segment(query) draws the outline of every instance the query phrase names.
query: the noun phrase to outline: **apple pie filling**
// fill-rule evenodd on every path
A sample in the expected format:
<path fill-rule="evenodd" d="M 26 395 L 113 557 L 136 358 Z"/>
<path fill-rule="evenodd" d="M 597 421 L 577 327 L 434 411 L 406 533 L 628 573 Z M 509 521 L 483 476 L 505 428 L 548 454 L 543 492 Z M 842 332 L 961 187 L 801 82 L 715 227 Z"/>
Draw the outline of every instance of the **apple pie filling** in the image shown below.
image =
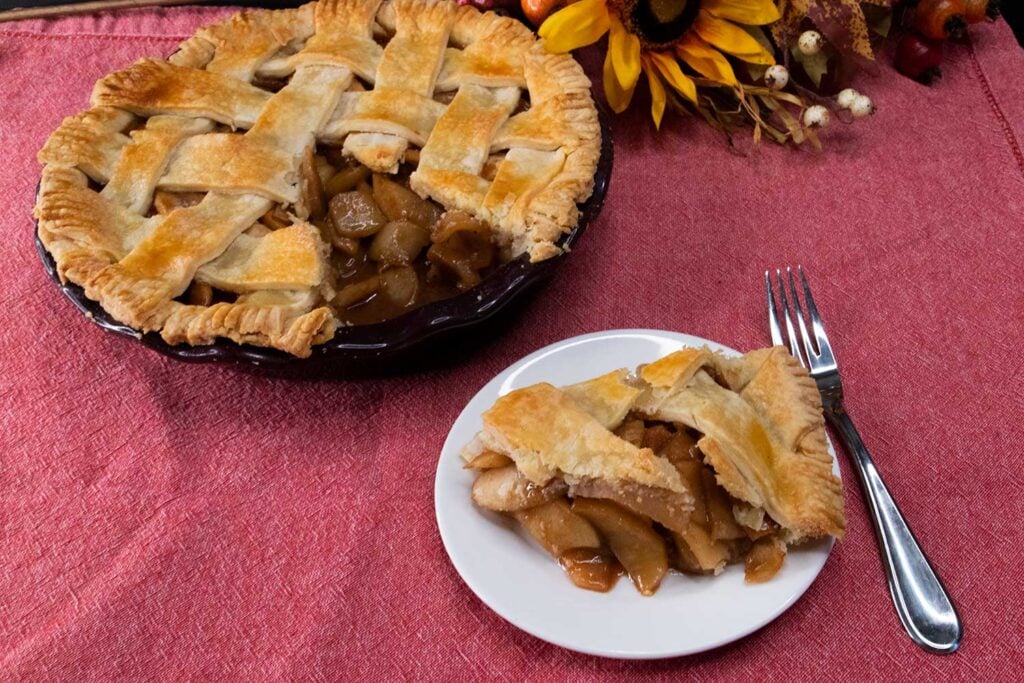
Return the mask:
<path fill-rule="evenodd" d="M 488 449 L 466 462 L 466 467 L 479 473 L 471 491 L 474 502 L 482 508 L 511 516 L 559 563 L 575 586 L 601 592 L 610 590 L 621 575 L 627 574 L 640 594 L 653 595 L 670 569 L 690 575 L 719 574 L 727 564 L 744 563 L 746 581 L 757 584 L 772 579 L 783 565 L 786 549 L 778 526 L 766 513 L 730 496 L 716 481 L 715 474 L 697 445 L 701 435 L 683 425 L 648 419 L 631 412 L 613 433 L 634 446 L 650 450 L 673 467 L 693 499 L 692 510 L 680 508 L 675 495 L 652 488 L 625 483 L 611 484 L 598 480 L 582 480 L 570 486 L 557 477 L 541 487 L 524 477 L 509 457 Z"/>
<path fill-rule="evenodd" d="M 340 148 L 320 146 L 309 150 L 300 168 L 301 205 L 308 211 L 308 222 L 318 230 L 323 243 L 331 249 L 330 267 L 320 295 L 342 324 L 359 325 L 382 322 L 431 302 L 449 298 L 476 286 L 502 259 L 488 224 L 462 211 L 445 209 L 409 189 L 408 180 L 418 161 L 418 150 L 409 150 L 395 175 L 380 174 L 342 154 Z M 200 274 L 179 300 L 190 304 L 205 306 L 234 299 L 235 294 L 220 290 Z M 294 208 L 276 204 L 246 234 L 259 237 L 295 224 Z M 204 193 L 155 191 L 153 213 L 164 215 L 175 209 L 199 204 Z M 498 159 L 488 165 L 496 168 Z"/>

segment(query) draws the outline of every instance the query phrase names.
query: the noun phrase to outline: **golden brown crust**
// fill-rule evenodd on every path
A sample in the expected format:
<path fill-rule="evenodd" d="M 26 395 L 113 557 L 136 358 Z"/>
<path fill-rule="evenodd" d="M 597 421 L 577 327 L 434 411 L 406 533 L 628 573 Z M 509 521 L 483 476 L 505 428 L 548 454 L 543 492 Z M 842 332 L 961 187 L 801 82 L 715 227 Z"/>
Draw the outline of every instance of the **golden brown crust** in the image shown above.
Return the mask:
<path fill-rule="evenodd" d="M 450 37 L 451 41 L 464 49 L 448 49 L 437 81 L 436 90 L 442 92 L 456 89 L 460 86 L 468 83 L 490 87 L 527 87 L 523 65 L 526 54 L 537 41 L 532 33 L 519 21 L 489 13 L 480 13 L 470 6 L 460 6 L 457 11 L 456 20 Z M 498 45 L 502 46 L 499 51 L 494 48 Z"/>
<path fill-rule="evenodd" d="M 505 238 L 513 254 L 528 253 L 532 261 L 539 261 L 562 253 L 556 242 L 577 224 L 579 216 L 578 205 L 590 196 L 601 148 L 601 131 L 596 109 L 591 94 L 591 83 L 580 66 L 570 55 L 549 54 L 521 23 L 506 17 L 480 13 L 466 7 L 460 9 L 451 37 L 455 45 L 466 46 L 469 57 L 457 63 L 447 60 L 441 72 L 441 85 L 450 72 L 476 70 L 470 81 L 493 87 L 514 81 L 510 73 L 511 56 L 521 56 L 522 77 L 530 96 L 531 108 L 508 118 L 491 137 L 492 150 L 500 150 L 520 147 L 539 150 L 561 150 L 564 159 L 557 171 L 546 170 L 551 180 L 544 186 L 523 184 L 523 194 L 505 192 L 498 198 L 492 198 L 490 205 L 514 205 L 522 195 L 528 198 L 521 211 L 509 211 L 484 217 L 504 225 Z M 466 205 L 479 205 L 479 198 L 489 189 L 470 179 L 449 173 L 434 176 L 436 186 L 450 186 Z M 510 45 L 509 50 L 501 49 L 499 61 L 481 59 L 496 44 Z M 421 183 L 422 193 L 430 193 L 430 183 Z M 482 49 L 473 48 L 477 40 Z"/>
<path fill-rule="evenodd" d="M 733 496 L 765 510 L 785 531 L 790 542 L 830 535 L 842 538 L 845 528 L 841 482 L 832 473 L 832 458 L 827 448 L 819 392 L 807 373 L 781 346 L 731 358 L 702 349 L 685 349 L 642 368 L 640 375 L 650 388 L 637 400 L 637 409 L 652 418 L 683 423 L 704 434 L 698 444 L 716 474 L 717 481 Z"/>
<path fill-rule="evenodd" d="M 193 136 L 181 141 L 176 148 L 159 180 L 159 187 L 173 192 L 219 192 L 257 195 L 282 203 L 295 204 L 299 198 L 298 185 L 295 181 L 294 162 L 290 150 L 283 149 L 273 141 L 228 133 L 209 133 Z"/>
<path fill-rule="evenodd" d="M 114 317 L 142 331 L 157 331 L 165 320 L 170 301 L 185 291 L 199 267 L 222 254 L 238 235 L 250 226 L 272 206 L 269 200 L 249 195 L 230 196 L 211 193 L 199 205 L 174 211 L 162 220 L 134 249 L 118 262 L 111 265 L 83 284 L 87 296 L 99 302 Z"/>
<path fill-rule="evenodd" d="M 772 348 L 749 354 L 744 359 L 746 366 L 757 368 L 742 386 L 733 387 L 762 420 L 775 442 L 787 446 L 787 451 L 797 456 L 793 464 L 795 471 L 793 481 L 809 482 L 792 514 L 796 521 L 791 529 L 796 537 L 818 537 L 830 534 L 842 539 L 845 529 L 842 484 L 832 473 L 833 459 L 828 450 L 820 394 L 814 381 L 800 365 L 798 361 L 782 347 Z M 739 360 L 719 357 L 718 364 L 721 369 L 743 365 Z"/>
<path fill-rule="evenodd" d="M 514 88 L 502 88 L 494 90 L 469 84 L 460 89 L 444 113 L 438 120 L 430 137 L 421 151 L 420 160 L 416 170 L 410 177 L 410 187 L 423 196 L 429 196 L 446 206 L 474 213 L 483 203 L 490 185 L 479 174 L 488 157 L 491 139 L 499 126 L 519 102 L 519 91 Z"/>
<path fill-rule="evenodd" d="M 125 254 L 126 244 L 134 234 L 147 232 L 154 222 L 119 207 L 88 188 L 88 179 L 84 173 L 74 168 L 58 165 L 47 165 L 43 171 L 39 194 L 34 212 L 38 222 L 38 233 L 41 241 L 54 258 L 61 280 L 82 284 L 90 280 L 103 268 L 119 260 Z"/>
<path fill-rule="evenodd" d="M 315 29 L 303 49 L 288 59 L 291 69 L 303 65 L 327 65 L 347 67 L 364 78 L 373 79 L 384 50 L 372 39 L 371 28 L 380 0 L 322 0 L 315 5 Z"/>
<path fill-rule="evenodd" d="M 166 184 L 166 172 L 174 152 L 180 144 L 210 131 L 213 125 L 211 121 L 173 116 L 156 116 L 149 119 L 145 127 L 131 132 L 131 141 L 123 147 L 112 174 L 100 195 L 138 215 L 145 214 L 152 204 L 154 191 L 158 183 Z M 130 250 L 133 244 L 125 246 Z"/>
<path fill-rule="evenodd" d="M 210 119 L 237 128 L 250 128 L 271 98 L 269 93 L 238 79 L 209 71 L 175 66 L 162 60 L 148 58 L 140 60 L 126 69 L 110 74 L 99 81 L 93 91 L 92 102 L 94 107 L 115 107 L 140 115 L 172 114 Z"/>
<path fill-rule="evenodd" d="M 691 379 L 696 372 L 712 362 L 713 356 L 705 348 L 685 348 L 640 368 L 639 375 L 643 382 L 650 387 L 652 398 L 658 400 L 665 398 L 669 393 L 679 388 Z"/>
<path fill-rule="evenodd" d="M 308 310 L 311 301 L 302 301 L 301 295 L 293 302 L 281 297 L 241 298 L 236 303 L 221 303 L 210 306 L 189 306 L 172 303 L 170 312 L 161 329 L 161 337 L 170 344 L 187 343 L 195 346 L 210 344 L 218 338 L 228 338 L 238 343 L 276 348 L 300 357 L 309 357 L 312 346 L 332 337 L 337 324 L 328 308 L 322 307 Z"/>
<path fill-rule="evenodd" d="M 642 391 L 628 382 L 628 370 L 619 369 L 593 379 L 560 388 L 580 409 L 594 418 L 608 430 L 612 430 L 621 424 Z"/>
<path fill-rule="evenodd" d="M 565 161 L 560 172 L 530 203 L 525 216 L 526 234 L 530 243 L 527 249 L 532 261 L 543 260 L 558 252 L 555 242 L 578 222 L 579 214 L 578 205 L 592 194 L 594 178 L 601 149 L 601 132 L 596 110 L 590 95 L 590 82 L 577 62 L 567 55 L 555 55 L 545 52 L 539 43 L 532 48 L 525 66 L 525 75 L 531 95 L 531 102 L 545 108 L 549 122 L 553 119 L 552 128 L 564 135 L 572 134 L 571 142 L 563 145 Z M 545 124 L 535 123 L 542 130 Z"/>
<path fill-rule="evenodd" d="M 203 50 L 198 54 L 202 62 L 191 66 L 231 76 L 244 81 L 249 81 L 263 63 L 291 41 L 308 40 L 314 34 L 313 6 L 307 5 L 293 10 L 252 10 L 239 12 L 223 20 L 199 29 L 192 40 L 201 41 L 210 47 L 209 52 Z M 191 40 L 181 46 L 180 51 L 187 50 Z"/>
<path fill-rule="evenodd" d="M 121 133 L 135 118 L 129 112 L 109 107 L 99 107 L 65 118 L 58 129 L 50 136 L 37 156 L 39 163 L 46 165 L 78 168 L 96 182 L 106 183 L 112 175 L 122 149 L 129 141 L 128 137 Z"/>
<path fill-rule="evenodd" d="M 384 88 L 371 91 L 344 93 L 338 108 L 317 137 L 321 140 L 331 142 L 347 139 L 347 135 L 362 132 L 379 133 L 403 137 L 414 144 L 422 146 L 430 135 L 437 121 L 446 109 L 445 105 L 432 99 L 405 90 Z"/>
<path fill-rule="evenodd" d="M 683 542 L 707 552 L 690 560 L 703 571 L 718 571 L 731 554 L 731 545 L 689 535 L 703 532 L 688 528 L 689 521 L 677 503 L 693 499 L 672 463 L 646 448 L 639 448 L 612 433 L 632 411 L 658 421 L 681 423 L 701 434 L 698 445 L 718 484 L 736 499 L 750 505 L 746 518 L 757 518 L 752 528 L 758 528 L 765 512 L 782 528 L 781 537 L 791 543 L 831 535 L 842 538 L 845 528 L 841 482 L 832 473 L 833 460 L 827 448 L 820 400 L 814 381 L 782 347 L 754 351 L 736 358 L 690 347 L 640 368 L 634 380 L 622 369 L 559 390 L 544 383 L 503 395 L 483 416 L 484 428 L 462 453 L 469 460 L 488 449 L 509 456 L 525 476 L 539 485 L 562 477 L 576 495 L 610 498 L 650 517 L 680 535 Z"/>
<path fill-rule="evenodd" d="M 528 28 L 509 18 L 431 0 L 320 0 L 295 9 L 243 11 L 198 30 L 167 59 L 145 59 L 102 78 L 93 89 L 91 109 L 65 120 L 38 154 L 45 167 L 37 209 L 40 239 L 54 257 L 61 277 L 78 284 L 113 317 L 142 331 L 160 331 L 173 343 L 211 343 L 217 336 L 307 354 L 301 345 L 329 338 L 336 321 L 312 300 L 301 305 L 245 302 L 207 307 L 185 306 L 175 301 L 198 271 L 220 288 L 249 292 L 253 282 L 320 291 L 315 275 L 321 247 L 306 241 L 297 253 L 294 241 L 239 237 L 269 201 L 292 205 L 303 216 L 296 177 L 298 161 L 313 136 L 337 144 L 378 171 L 393 172 L 409 144 L 431 147 L 435 131 L 452 138 L 421 153 L 422 182 L 417 189 L 442 201 L 447 208 L 464 208 L 496 225 L 506 254 L 528 253 L 534 261 L 560 253 L 555 243 L 577 221 L 576 203 L 588 198 L 600 148 L 600 132 L 587 78 L 570 56 L 547 54 Z M 497 99 L 496 115 L 484 121 L 472 107 L 461 113 L 433 99 L 435 92 L 457 89 Z M 155 191 L 208 193 L 200 206 L 151 216 Z M 479 176 L 491 150 L 509 150 L 492 183 Z M 293 273 L 255 268 L 301 252 Z M 256 78 L 290 78 L 284 89 L 274 94 L 251 83 Z M 235 252 L 256 244 L 281 251 L 247 260 Z M 346 93 L 354 73 L 380 89 Z M 520 88 L 528 91 L 532 108 L 512 116 Z M 475 162 L 466 167 L 452 162 L 455 153 L 471 151 Z M 383 49 L 375 39 L 385 31 L 390 38 Z M 241 276 L 239 258 L 252 266 Z"/>
<path fill-rule="evenodd" d="M 620 481 L 667 490 L 683 495 L 689 495 L 674 469 L 649 449 L 640 449 L 612 434 L 596 419 L 582 410 L 571 398 L 551 385 L 542 383 L 512 392 L 502 397 L 483 415 L 484 429 L 481 435 L 482 441 L 495 450 L 512 458 L 522 473 L 534 483 L 543 484 L 555 477 L 561 477 L 571 485 L 586 480 Z"/>
<path fill-rule="evenodd" d="M 329 255 L 329 250 L 316 227 L 308 223 L 301 222 L 257 236 L 244 234 L 238 236 L 221 255 L 200 267 L 195 276 L 196 281 L 207 283 L 222 291 L 238 293 L 279 290 L 312 290 L 323 283 Z"/>

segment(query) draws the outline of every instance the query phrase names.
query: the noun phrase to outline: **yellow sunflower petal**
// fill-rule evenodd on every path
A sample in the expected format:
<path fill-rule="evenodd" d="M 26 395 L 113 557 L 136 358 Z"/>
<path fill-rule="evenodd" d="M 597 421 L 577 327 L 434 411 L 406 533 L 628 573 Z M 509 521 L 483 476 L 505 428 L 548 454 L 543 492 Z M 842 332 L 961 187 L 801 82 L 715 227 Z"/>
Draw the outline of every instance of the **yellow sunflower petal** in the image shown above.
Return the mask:
<path fill-rule="evenodd" d="M 692 32 L 684 36 L 682 40 L 676 45 L 676 52 L 683 61 L 701 75 L 712 80 L 729 85 L 735 85 L 737 81 L 732 66 L 722 53 L 712 47 Z"/>
<path fill-rule="evenodd" d="M 632 90 L 638 80 L 641 69 L 640 62 L 640 56 L 641 50 L 639 38 L 627 31 L 617 16 L 611 15 L 610 20 L 609 46 L 607 56 L 610 60 L 619 84 L 624 90 Z"/>
<path fill-rule="evenodd" d="M 605 0 L 580 0 L 550 15 L 539 28 L 538 33 L 544 40 L 545 47 L 549 52 L 564 53 L 596 42 L 609 30 L 610 20 Z"/>
<path fill-rule="evenodd" d="M 636 78 L 627 88 L 622 84 L 614 68 L 612 50 L 609 49 L 604 63 L 603 80 L 605 95 L 610 106 L 615 113 L 620 113 L 626 109 L 631 101 L 637 80 Z M 639 71 L 639 55 L 636 63 Z"/>
<path fill-rule="evenodd" d="M 662 78 L 677 91 L 692 102 L 696 102 L 696 87 L 693 81 L 682 72 L 680 67 L 674 56 L 669 53 L 661 53 L 653 52 L 649 54 L 651 62 L 656 68 Z"/>
<path fill-rule="evenodd" d="M 660 129 L 660 124 L 662 120 L 666 104 L 666 91 L 657 74 L 657 69 L 648 59 L 644 59 L 642 65 L 643 70 L 648 79 L 651 95 L 651 113 L 657 129 Z"/>
<path fill-rule="evenodd" d="M 778 20 L 780 16 L 775 4 L 772 0 L 703 0 L 700 6 L 719 18 L 725 19 L 748 25 L 762 25 L 771 23 Z"/>
<path fill-rule="evenodd" d="M 712 45 L 747 62 L 768 65 L 774 64 L 775 60 L 758 41 L 740 27 L 714 16 L 702 9 L 699 13 L 694 28 L 699 36 Z"/>

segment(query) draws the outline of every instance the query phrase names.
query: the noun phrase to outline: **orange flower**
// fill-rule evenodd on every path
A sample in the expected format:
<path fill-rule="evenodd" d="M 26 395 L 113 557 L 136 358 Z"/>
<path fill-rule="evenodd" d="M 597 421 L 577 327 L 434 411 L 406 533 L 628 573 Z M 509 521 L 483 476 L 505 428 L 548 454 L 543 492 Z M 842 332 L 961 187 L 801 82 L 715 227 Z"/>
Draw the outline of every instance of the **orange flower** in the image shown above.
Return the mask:
<path fill-rule="evenodd" d="M 725 85 L 735 85 L 737 80 L 732 67 L 724 53 L 746 62 L 769 65 L 775 60 L 755 37 L 736 24 L 761 25 L 778 21 L 779 15 L 773 0 L 674 0 L 661 0 L 657 9 L 668 14 L 666 25 L 679 27 L 679 33 L 668 45 L 662 40 L 648 40 L 643 31 L 643 22 L 636 19 L 636 4 L 625 0 L 580 0 L 547 17 L 538 32 L 550 52 L 567 52 L 596 42 L 607 33 L 610 37 L 603 70 L 605 94 L 611 108 L 617 113 L 625 110 L 630 103 L 641 72 L 647 76 L 652 96 L 652 117 L 659 128 L 666 104 L 666 85 L 690 101 L 696 102 L 696 83 L 681 70 L 679 59 L 700 76 Z"/>

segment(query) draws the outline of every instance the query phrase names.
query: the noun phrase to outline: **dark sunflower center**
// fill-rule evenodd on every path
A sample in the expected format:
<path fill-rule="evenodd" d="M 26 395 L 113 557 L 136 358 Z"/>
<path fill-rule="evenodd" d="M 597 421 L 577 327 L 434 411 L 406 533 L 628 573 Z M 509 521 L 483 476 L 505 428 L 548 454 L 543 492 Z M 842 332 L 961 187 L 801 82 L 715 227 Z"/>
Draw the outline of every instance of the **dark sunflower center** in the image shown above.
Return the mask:
<path fill-rule="evenodd" d="M 637 33 L 654 47 L 662 46 L 666 47 L 679 40 L 694 23 L 701 4 L 700 0 L 636 0 L 630 14 L 631 22 Z"/>

